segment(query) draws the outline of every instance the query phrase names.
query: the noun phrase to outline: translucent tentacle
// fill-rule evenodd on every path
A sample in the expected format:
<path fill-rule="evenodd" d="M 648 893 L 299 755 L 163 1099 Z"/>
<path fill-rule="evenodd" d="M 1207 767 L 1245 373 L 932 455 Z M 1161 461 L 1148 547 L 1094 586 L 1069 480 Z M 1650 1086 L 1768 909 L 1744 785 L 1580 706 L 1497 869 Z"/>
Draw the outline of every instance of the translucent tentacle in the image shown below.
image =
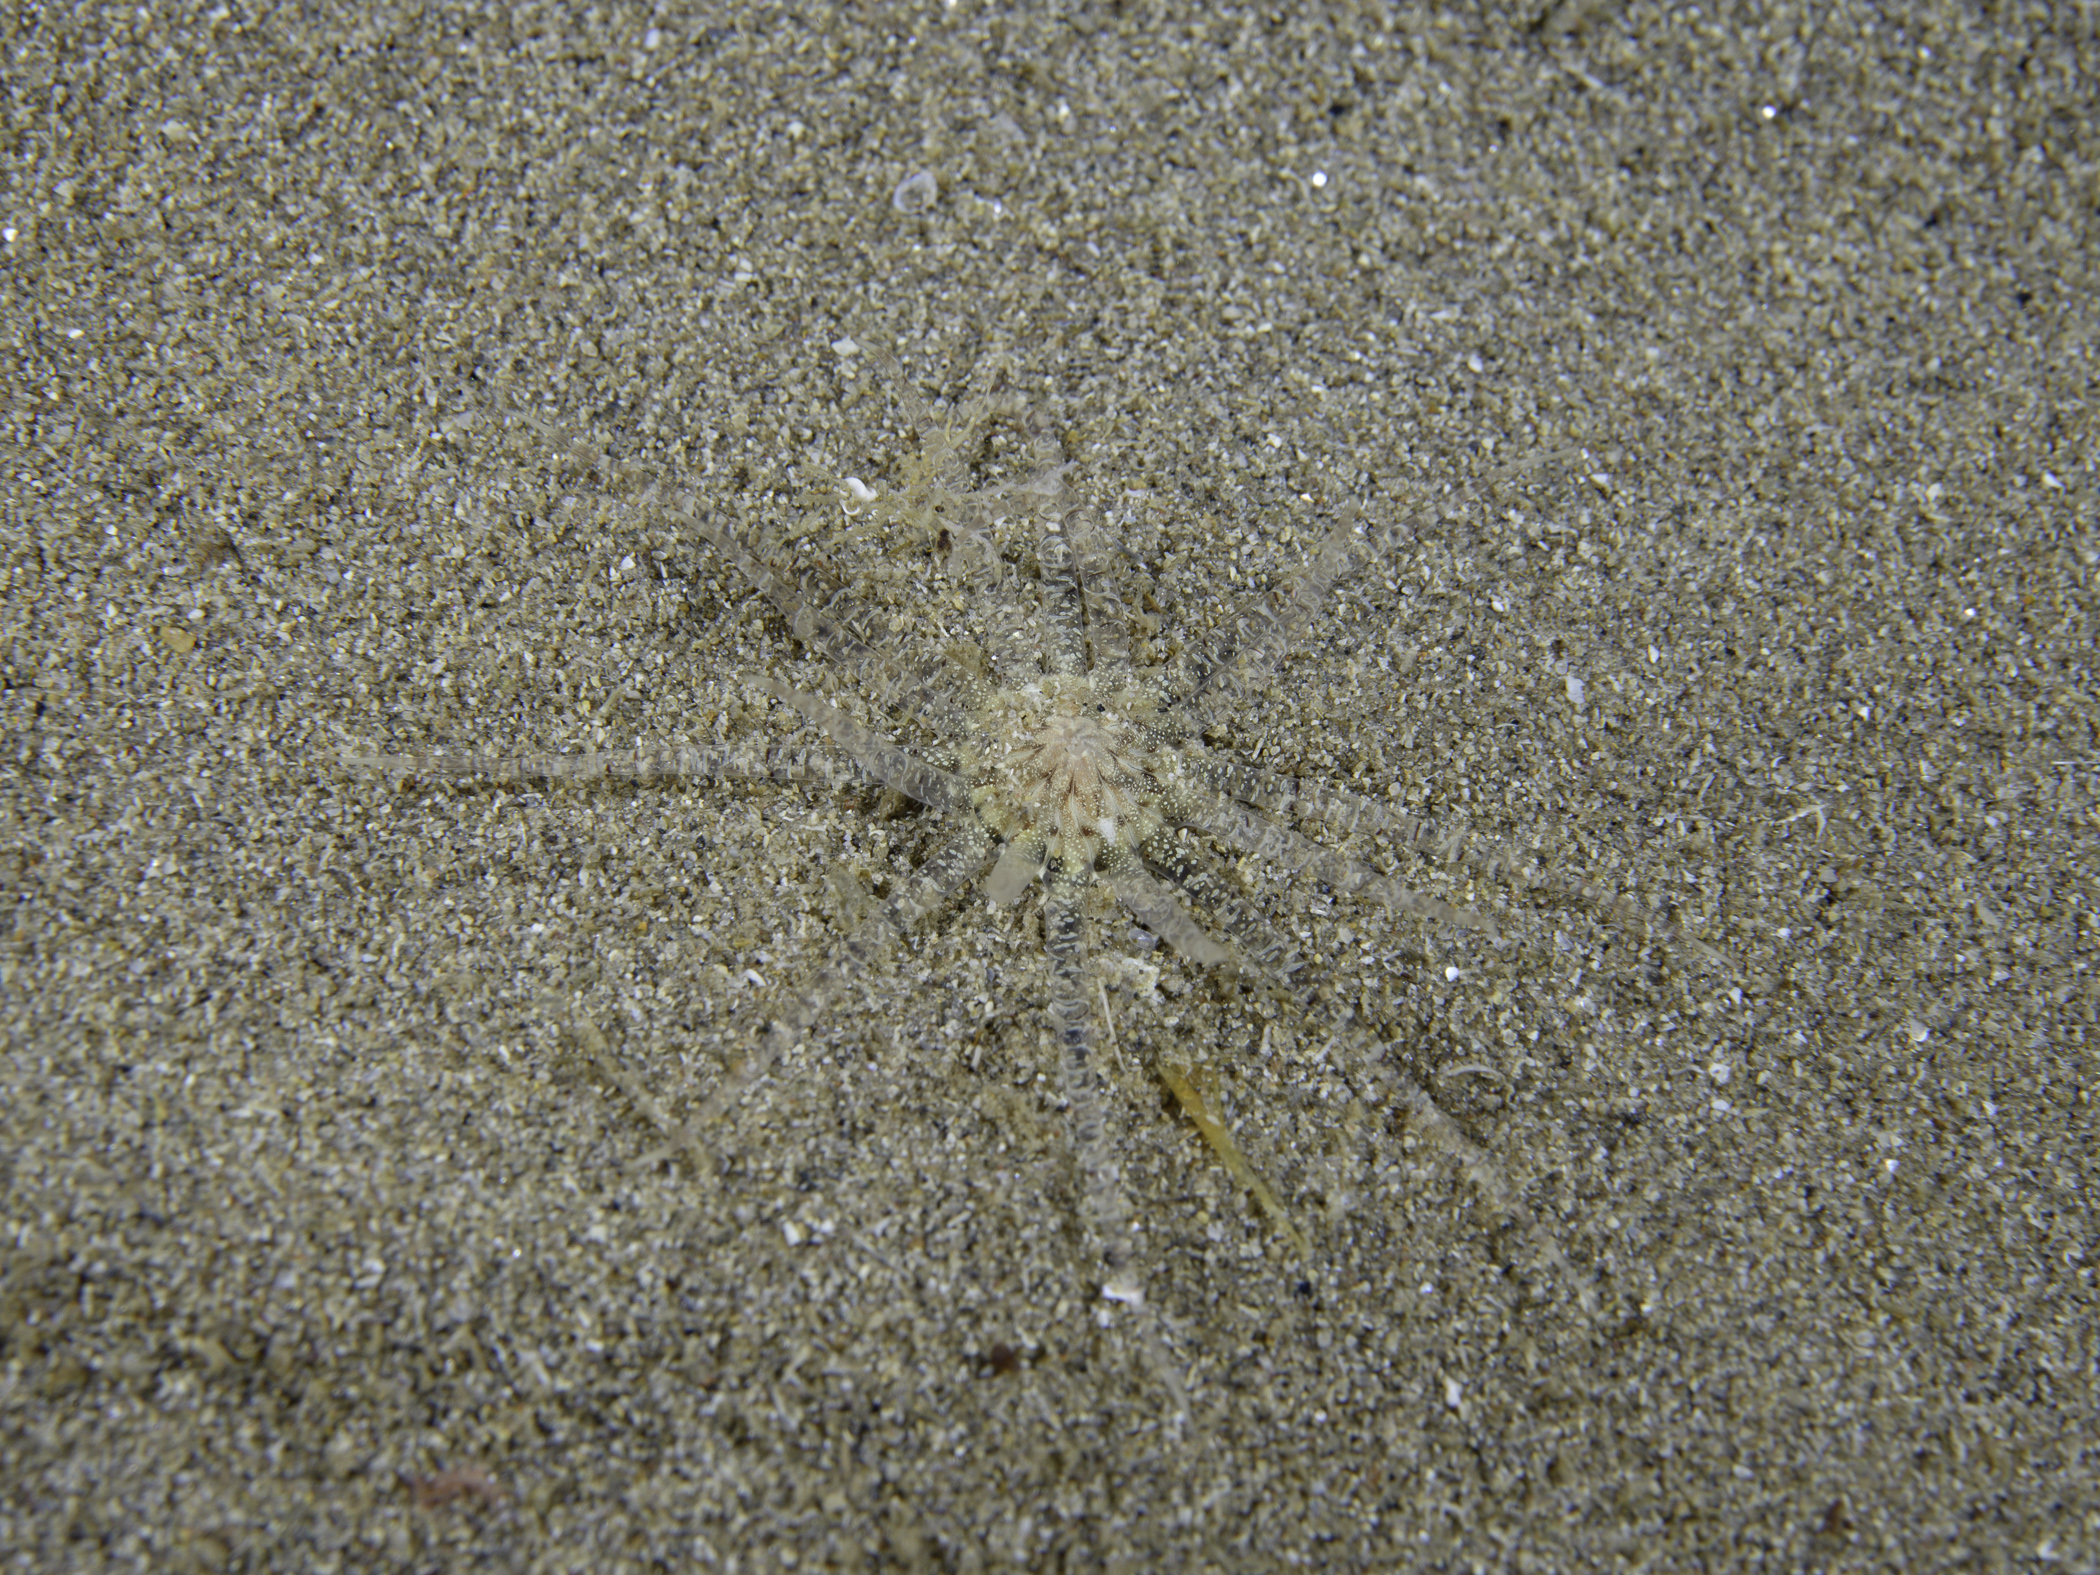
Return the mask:
<path fill-rule="evenodd" d="M 1344 504 L 1310 565 L 1286 583 L 1245 603 L 1217 635 L 1206 654 L 1188 664 L 1190 686 L 1177 703 L 1194 721 L 1209 721 L 1239 705 L 1303 637 L 1337 585 L 1416 537 L 1422 528 L 1483 499 L 1491 488 L 1580 452 L 1567 448 L 1532 454 L 1455 493 L 1390 520 L 1371 520 L 1353 501 Z"/>
<path fill-rule="evenodd" d="M 1073 466 L 1064 461 L 1062 448 L 1042 412 L 1030 411 L 1026 422 L 1032 433 L 1037 469 L 1028 484 L 1045 497 L 1045 505 L 1058 519 L 1081 600 L 1088 669 L 1103 688 L 1120 689 L 1130 683 L 1128 600 L 1121 594 L 1114 562 L 1114 545 L 1101 512 L 1074 493 L 1066 479 Z"/>
<path fill-rule="evenodd" d="M 500 782 L 540 779 L 560 781 L 635 780 L 682 777 L 783 783 L 812 781 L 834 786 L 866 784 L 872 777 L 859 763 L 822 748 L 740 745 L 693 746 L 643 743 L 634 749 L 565 755 L 538 753 L 498 754 L 475 751 L 424 750 L 394 755 L 344 753 L 345 765 L 430 776 L 485 776 Z"/>
<path fill-rule="evenodd" d="M 1196 899 L 1224 931 L 1244 964 L 1256 973 L 1276 981 L 1286 981 L 1304 965 L 1293 941 L 1257 910 L 1233 893 L 1202 846 L 1165 833 L 1151 839 L 1142 849 L 1149 863 L 1164 872 L 1184 893 Z"/>
<path fill-rule="evenodd" d="M 858 689 L 876 703 L 939 736 L 953 732 L 965 713 L 952 669 L 943 658 L 896 654 L 885 648 L 882 621 L 859 606 L 842 586 L 823 580 L 812 571 L 794 576 L 774 569 L 742 540 L 681 502 L 667 510 L 734 562 L 743 574 L 777 606 L 795 638 L 817 650 L 852 679 Z"/>
<path fill-rule="evenodd" d="M 963 704 L 952 673 L 941 659 L 890 650 L 882 621 L 863 610 L 843 587 L 824 582 L 814 573 L 788 574 L 773 568 L 750 541 L 717 521 L 693 490 L 672 485 L 646 468 L 628 463 L 621 468 L 644 483 L 641 493 L 633 498 L 606 497 L 609 504 L 643 514 L 656 510 L 708 542 L 777 606 L 795 637 L 835 662 L 876 703 L 933 732 L 953 729 L 963 715 Z M 503 407 L 535 431 L 551 447 L 593 469 L 604 457 L 574 440 L 563 428 L 536 412 L 507 404 Z"/>
<path fill-rule="evenodd" d="M 1192 685 L 1177 705 L 1194 719 L 1207 722 L 1247 700 L 1251 692 L 1302 637 L 1349 565 L 1345 533 L 1353 529 L 1361 516 L 1354 503 L 1344 505 L 1342 517 L 1314 562 L 1288 581 L 1242 604 L 1212 639 L 1208 651 L 1188 663 Z"/>
<path fill-rule="evenodd" d="M 782 703 L 789 705 L 846 751 L 872 778 L 935 809 L 968 811 L 968 787 L 961 777 L 926 764 L 906 749 L 880 737 L 845 712 L 816 697 L 770 677 L 761 677 L 756 684 Z"/>
<path fill-rule="evenodd" d="M 1085 671 L 1085 634 L 1083 626 L 1083 595 L 1071 552 L 1059 526 L 1053 521 L 1038 539 L 1037 553 L 1042 575 L 1041 592 L 1042 622 L 1042 666 L 1048 674 L 1078 676 Z"/>
<path fill-rule="evenodd" d="M 1131 681 L 1129 603 L 1122 593 L 1114 562 L 1114 547 L 1104 516 L 1093 505 L 1081 502 L 1064 515 L 1063 528 L 1083 593 L 1090 667 L 1098 685 L 1111 690 L 1125 688 Z"/>
<path fill-rule="evenodd" d="M 1460 1168 L 1492 1208 L 1513 1222 L 1528 1240 L 1535 1261 L 1543 1262 L 1572 1288 L 1585 1311 L 1594 1315 L 1598 1305 L 1593 1287 L 1568 1259 L 1554 1234 L 1521 1199 L 1492 1155 L 1473 1142 L 1419 1084 L 1386 1062 L 1377 1050 L 1367 1059 L 1344 1057 L 1344 1073 L 1358 1088 L 1359 1097 L 1376 1100 L 1382 1088 L 1385 1097 L 1405 1109 L 1412 1127 Z"/>
<path fill-rule="evenodd" d="M 1039 834 L 1017 837 L 1007 842 L 985 883 L 985 895 L 995 906 L 1006 906 L 1018 900 L 1041 874 L 1045 863 L 1045 839 Z"/>
<path fill-rule="evenodd" d="M 922 452 L 943 489 L 960 497 L 968 490 L 969 472 L 953 426 L 942 421 L 915 382 L 909 377 L 889 345 L 857 328 L 852 333 L 853 341 L 867 354 L 919 436 Z M 978 411 L 965 408 L 963 425 L 968 425 Z"/>
<path fill-rule="evenodd" d="M 1042 672 L 1044 642 L 1039 609 L 1032 611 L 1010 566 L 1006 564 L 993 535 L 994 518 L 989 506 L 980 502 L 959 500 L 952 513 L 958 543 L 950 564 L 951 572 L 963 571 L 985 623 L 985 657 L 1000 688 L 1019 688 L 1035 680 Z"/>
<path fill-rule="evenodd" d="M 1101 872 L 1128 912 L 1192 963 L 1205 966 L 1234 960 L 1231 950 L 1210 936 L 1173 894 L 1146 870 L 1140 858 L 1121 857 Z"/>
<path fill-rule="evenodd" d="M 1522 887 L 1530 884 L 1538 866 L 1520 852 L 1462 829 L 1452 829 L 1382 804 L 1327 783 L 1287 776 L 1211 754 L 1192 758 L 1184 770 L 1218 792 L 1268 813 L 1322 821 L 1350 834 L 1367 831 L 1391 836 L 1419 855 L 1447 864 L 1458 863 L 1476 875 Z"/>
<path fill-rule="evenodd" d="M 1398 913 L 1416 913 L 1448 924 L 1494 931 L 1492 921 L 1474 910 L 1457 907 L 1408 888 L 1381 873 L 1271 820 L 1223 795 L 1209 791 L 1191 791 L 1182 819 L 1265 863 L 1295 873 L 1307 873 L 1341 892 L 1364 892 Z"/>
<path fill-rule="evenodd" d="M 1471 1141 L 1423 1088 L 1386 1060 L 1384 1048 L 1373 1044 L 1365 1056 L 1352 1047 L 1363 1043 L 1362 1031 L 1334 1018 L 1331 1005 L 1323 1005 L 1315 988 L 1288 980 L 1300 963 L 1289 942 L 1262 914 L 1222 892 L 1222 882 L 1199 864 L 1192 850 L 1161 838 L 1146 850 L 1160 864 L 1172 860 L 1172 869 L 1187 890 L 1203 896 L 1247 963 L 1279 985 L 1309 1019 L 1325 1019 L 1332 1026 L 1343 1072 L 1367 1101 L 1383 1095 L 1406 1109 L 1415 1127 L 1459 1166 L 1492 1207 L 1514 1220 L 1530 1239 L 1534 1255 L 1563 1274 L 1586 1308 L 1594 1310 L 1594 1294 L 1566 1257 L 1553 1233 L 1525 1206 L 1492 1156 Z"/>
<path fill-rule="evenodd" d="M 1103 1294 L 1117 1301 L 1136 1303 L 1143 1301 L 1130 1228 L 1131 1208 L 1122 1186 L 1103 1096 L 1101 1075 L 1093 1059 L 1094 1002 L 1085 975 L 1083 896 L 1089 876 L 1085 871 L 1063 871 L 1049 889 L 1045 910 L 1045 937 L 1051 972 L 1049 1014 L 1058 1047 L 1071 1138 L 1081 1178 L 1083 1215 L 1092 1229 L 1105 1273 Z"/>
<path fill-rule="evenodd" d="M 981 872 L 991 855 L 991 838 L 973 822 L 937 848 L 896 894 L 866 916 L 838 946 L 829 960 L 788 1002 L 764 1035 L 757 1051 L 704 1102 L 693 1124 L 700 1127 L 721 1115 L 801 1041 L 837 997 L 918 920 L 947 900 Z"/>
<path fill-rule="evenodd" d="M 972 492 L 963 436 L 1000 406 L 987 399 L 972 400 L 960 411 L 960 422 L 943 424 L 889 348 L 857 331 L 853 338 L 866 352 L 920 437 L 922 459 L 939 500 L 931 507 L 954 540 L 948 570 L 966 581 L 986 621 L 986 658 L 1002 687 L 1016 687 L 1041 672 L 1041 635 L 1016 588 L 992 531 L 998 519 L 1013 509 L 1001 507 L 1024 492 L 1033 492 L 1030 484 Z"/>
<path fill-rule="evenodd" d="M 1392 836 L 1416 853 L 1519 892 L 1593 910 L 1610 923 L 1668 945 L 1679 945 L 1713 959 L 1721 955 L 1678 924 L 1656 921 L 1608 884 L 1559 879 L 1535 856 L 1501 841 L 1411 815 L 1327 783 L 1286 776 L 1207 754 L 1184 763 L 1186 773 L 1220 793 L 1261 810 L 1323 821 L 1347 833 L 1370 832 Z"/>

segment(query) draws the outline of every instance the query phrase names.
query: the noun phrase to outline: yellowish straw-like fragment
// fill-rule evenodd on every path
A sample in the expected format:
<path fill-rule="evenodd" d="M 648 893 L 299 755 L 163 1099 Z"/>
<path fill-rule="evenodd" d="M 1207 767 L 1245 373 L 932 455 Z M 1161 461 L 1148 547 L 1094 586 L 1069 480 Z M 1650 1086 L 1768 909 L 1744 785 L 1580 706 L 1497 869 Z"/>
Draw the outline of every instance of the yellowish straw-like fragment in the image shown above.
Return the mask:
<path fill-rule="evenodd" d="M 1310 1257 L 1309 1241 L 1290 1219 L 1270 1186 L 1253 1168 L 1225 1126 L 1209 1110 L 1204 1097 L 1181 1068 L 1163 1063 L 1160 1070 L 1161 1078 L 1236 1181 L 1253 1195 L 1261 1209 L 1291 1242 L 1302 1259 Z"/>

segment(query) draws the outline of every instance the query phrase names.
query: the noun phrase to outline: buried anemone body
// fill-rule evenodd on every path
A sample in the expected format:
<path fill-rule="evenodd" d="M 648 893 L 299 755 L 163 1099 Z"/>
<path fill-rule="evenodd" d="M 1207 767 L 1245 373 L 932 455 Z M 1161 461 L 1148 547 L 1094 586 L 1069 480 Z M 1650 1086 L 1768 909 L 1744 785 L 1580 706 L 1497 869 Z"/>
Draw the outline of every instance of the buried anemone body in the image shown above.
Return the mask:
<path fill-rule="evenodd" d="M 1291 918 L 1259 894 L 1269 879 L 1309 887 L 1438 929 L 1495 935 L 1488 899 L 1611 909 L 1622 928 L 1639 922 L 1607 889 L 1557 878 L 1538 853 L 1448 829 L 1335 782 L 1283 773 L 1222 746 L 1345 585 L 1484 492 L 1457 493 L 1404 517 L 1381 519 L 1343 503 L 1307 564 L 1178 646 L 1154 643 L 1142 576 L 1042 419 L 1016 401 L 979 399 L 942 414 L 924 400 L 889 352 L 869 351 L 919 440 L 881 486 L 848 476 L 818 507 L 848 546 L 886 536 L 932 552 L 942 585 L 908 616 L 877 607 L 828 567 L 795 557 L 810 528 L 781 535 L 727 523 L 716 500 L 657 481 L 600 504 L 701 541 L 760 591 L 829 675 L 829 697 L 757 672 L 749 680 L 821 735 L 561 755 L 435 751 L 347 757 L 362 767 L 508 780 L 689 777 L 725 781 L 877 786 L 920 806 L 936 828 L 931 849 L 842 936 L 823 966 L 785 985 L 756 1044 L 718 1080 L 691 1120 L 675 1124 L 638 1086 L 621 1085 L 691 1153 L 733 1145 L 733 1110 L 824 1022 L 880 956 L 921 921 L 971 922 L 946 910 L 977 889 L 997 908 L 1039 903 L 1046 981 L 1035 998 L 1048 1013 L 1096 1287 L 1113 1302 L 1142 1309 L 1144 1270 L 1099 1055 L 1114 1029 L 1088 942 L 1097 887 L 1191 968 L 1240 976 L 1319 1037 L 1363 1106 L 1395 1109 L 1521 1227 L 1535 1257 L 1565 1261 L 1497 1167 L 1408 1073 L 1346 993 L 1326 988 Z M 988 423 L 1019 439 L 1002 478 L 977 473 Z M 1161 1074 L 1221 1153 L 1230 1141 L 1184 1078 Z M 1377 847 L 1416 859 L 1409 877 L 1447 890 L 1434 896 L 1371 862 Z M 580 452 L 547 421 L 506 412 L 502 419 L 535 428 L 564 462 Z M 1518 488 L 1557 453 L 1507 469 L 1488 485 Z"/>

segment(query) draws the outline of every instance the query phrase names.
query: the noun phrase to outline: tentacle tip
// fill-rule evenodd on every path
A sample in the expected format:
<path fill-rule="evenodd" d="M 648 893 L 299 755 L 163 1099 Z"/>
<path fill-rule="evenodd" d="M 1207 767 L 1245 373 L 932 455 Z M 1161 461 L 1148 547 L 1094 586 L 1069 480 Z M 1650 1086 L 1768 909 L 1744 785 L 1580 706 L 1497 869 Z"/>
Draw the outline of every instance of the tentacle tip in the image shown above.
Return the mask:
<path fill-rule="evenodd" d="M 1476 908 L 1433 902 L 1429 910 L 1432 916 L 1453 927 L 1473 930 L 1481 933 L 1489 940 L 1498 941 L 1502 938 L 1499 925 L 1491 915 Z"/>

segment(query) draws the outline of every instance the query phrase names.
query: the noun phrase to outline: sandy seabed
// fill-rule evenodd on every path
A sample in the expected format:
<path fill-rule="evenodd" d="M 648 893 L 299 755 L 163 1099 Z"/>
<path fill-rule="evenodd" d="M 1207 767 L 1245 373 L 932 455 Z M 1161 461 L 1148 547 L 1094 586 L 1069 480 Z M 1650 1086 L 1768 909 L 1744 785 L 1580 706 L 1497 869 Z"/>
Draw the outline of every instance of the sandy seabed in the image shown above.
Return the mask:
<path fill-rule="evenodd" d="M 1797 12 L 1562 6 L 1543 17 L 1345 6 L 1322 16 L 1116 8 L 1029 17 L 965 5 L 809 11 L 45 8 L 6 41 L 11 155 L 0 163 L 0 590 L 0 1567 L 11 1569 L 2091 1569 L 2099 1562 L 2093 1265 L 2095 344 L 2100 40 L 2075 7 Z M 562 750 L 799 736 L 754 680 L 784 677 L 855 704 L 765 600 L 669 514 L 634 506 L 638 470 L 676 477 L 716 519 L 798 545 L 916 649 L 968 627 L 927 541 L 858 531 L 830 500 L 893 483 L 913 444 L 851 334 L 879 330 L 937 399 L 1003 387 L 1044 408 L 1141 587 L 1141 660 L 1171 665 L 1304 563 L 1344 498 L 1403 514 L 1542 449 L 1581 460 L 1463 508 L 1361 575 L 1213 744 L 1531 846 L 1627 899 L 1617 916 L 1505 894 L 1499 941 L 1234 866 L 1326 992 L 1326 1026 L 1094 914 L 1109 1086 L 1158 1340 L 1100 1295 L 1059 1108 L 1037 911 L 953 902 L 875 965 L 780 1072 L 705 1129 L 693 1119 L 777 1005 L 935 844 L 934 821 L 874 791 L 815 784 L 501 784 L 345 769 L 345 751 Z M 1344 1074 L 1335 1023 L 1432 1093 L 1486 1170 Z M 1217 1159 L 1162 1078 L 1188 1068 L 1308 1244 L 1303 1254 Z M 606 463 L 558 459 L 491 412 L 543 410 Z M 1364 839 L 1352 851 L 1458 900 L 1456 878 Z"/>

